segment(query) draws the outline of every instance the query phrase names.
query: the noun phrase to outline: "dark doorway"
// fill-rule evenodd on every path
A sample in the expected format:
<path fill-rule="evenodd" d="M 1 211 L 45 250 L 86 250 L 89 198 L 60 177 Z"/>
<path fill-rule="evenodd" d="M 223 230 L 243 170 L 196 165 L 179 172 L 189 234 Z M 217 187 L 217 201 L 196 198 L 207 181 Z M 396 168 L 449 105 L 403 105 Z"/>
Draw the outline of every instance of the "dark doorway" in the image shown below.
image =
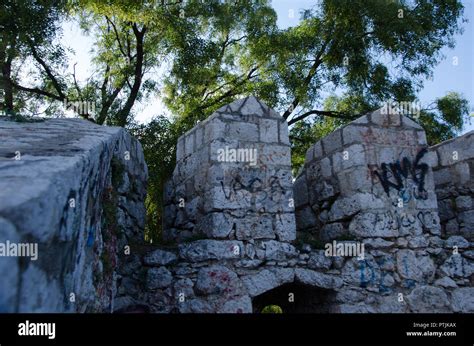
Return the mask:
<path fill-rule="evenodd" d="M 335 291 L 311 286 L 299 283 L 288 283 L 273 289 L 255 297 L 252 302 L 254 313 L 261 313 L 266 306 L 273 305 L 279 306 L 283 311 L 283 313 L 328 313 L 335 300 Z"/>

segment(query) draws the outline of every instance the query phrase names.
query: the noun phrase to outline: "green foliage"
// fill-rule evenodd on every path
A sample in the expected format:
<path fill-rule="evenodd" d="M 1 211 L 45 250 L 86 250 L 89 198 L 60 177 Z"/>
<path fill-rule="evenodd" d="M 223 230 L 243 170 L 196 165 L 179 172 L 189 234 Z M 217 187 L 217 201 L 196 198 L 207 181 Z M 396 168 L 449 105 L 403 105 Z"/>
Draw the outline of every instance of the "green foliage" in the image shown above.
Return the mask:
<path fill-rule="evenodd" d="M 301 21 L 295 26 L 284 29 L 277 28 L 277 16 L 269 1 L 247 1 L 191 0 L 186 2 L 77 0 L 63 1 L 41 0 L 5 0 L 0 9 L 0 42 L 1 86 L 5 96 L 4 109 L 11 111 L 34 110 L 48 101 L 48 114 L 53 114 L 65 99 L 91 102 L 96 105 L 97 113 L 94 122 L 128 127 L 142 143 L 149 168 L 150 178 L 146 204 L 148 213 L 147 237 L 155 242 L 159 240 L 161 231 L 163 184 L 170 178 L 175 162 L 175 145 L 179 136 L 220 107 L 240 97 L 251 95 L 257 96 L 282 114 L 293 126 L 290 131 L 294 175 L 304 162 L 305 153 L 311 144 L 358 116 L 377 108 L 387 101 L 415 101 L 423 81 L 441 59 L 441 48 L 454 46 L 453 36 L 461 31 L 463 6 L 460 0 L 425 0 L 403 1 L 360 0 L 344 1 L 324 0 L 317 6 L 302 12 Z M 435 108 L 421 112 L 419 122 L 425 127 L 430 145 L 452 137 L 463 128 L 468 102 L 453 92 L 435 101 Z M 82 30 L 93 38 L 93 75 L 86 81 L 77 81 L 67 63 L 66 48 L 59 45 L 60 23 L 68 15 L 79 20 Z M 136 125 L 134 106 L 137 101 L 144 101 L 159 90 L 163 102 L 173 115 L 169 119 L 159 115 L 146 125 Z M 37 69 L 33 76 L 34 84 L 24 87 L 19 77 L 24 59 L 32 59 Z"/>
<path fill-rule="evenodd" d="M 141 142 L 144 152 L 145 159 L 148 165 L 149 175 L 147 194 L 147 198 L 145 202 L 147 210 L 147 215 L 146 238 L 154 243 L 161 242 L 162 223 L 163 191 L 164 184 L 171 176 L 175 163 L 175 155 L 177 139 L 182 132 L 182 128 L 177 123 L 173 123 L 164 116 L 157 116 L 148 125 L 134 125 L 130 127 L 132 134 Z"/>
<path fill-rule="evenodd" d="M 43 63 L 56 68 L 64 68 L 65 52 L 55 39 L 60 35 L 60 21 L 65 15 L 65 1 L 45 0 L 3 0 L 0 9 L 0 95 L 3 96 L 0 105 L 0 110 L 7 112 L 11 111 L 24 113 L 25 106 L 28 105 L 29 111 L 34 112 L 42 101 L 39 97 L 33 97 L 26 91 L 15 86 L 19 81 L 19 71 L 29 57 L 34 55 L 40 57 L 36 64 Z M 51 88 L 45 77 L 46 73 L 29 73 L 28 78 L 40 81 L 41 86 L 47 91 Z M 57 83 L 63 83 L 60 78 Z"/>
<path fill-rule="evenodd" d="M 262 310 L 261 313 L 274 313 L 279 314 L 283 313 L 283 311 L 281 307 L 277 305 L 267 305 L 269 306 L 265 306 Z"/>

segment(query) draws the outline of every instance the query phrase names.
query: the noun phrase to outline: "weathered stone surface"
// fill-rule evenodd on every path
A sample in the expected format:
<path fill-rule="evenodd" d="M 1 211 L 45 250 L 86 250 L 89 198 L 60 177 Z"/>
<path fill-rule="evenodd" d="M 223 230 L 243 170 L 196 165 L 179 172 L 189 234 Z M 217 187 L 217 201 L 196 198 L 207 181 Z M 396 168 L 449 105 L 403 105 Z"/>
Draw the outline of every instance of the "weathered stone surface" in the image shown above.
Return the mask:
<path fill-rule="evenodd" d="M 178 308 L 180 313 L 213 313 L 215 310 L 213 306 L 207 301 L 205 299 L 197 298 L 193 298 L 195 299 L 186 300 L 183 302 L 178 304 Z"/>
<path fill-rule="evenodd" d="M 243 244 L 241 241 L 221 240 L 223 241 L 215 240 L 198 240 L 196 241 L 179 245 L 179 256 L 184 259 L 195 262 L 203 261 L 213 259 L 221 260 L 224 259 L 234 259 L 242 257 L 243 248 Z"/>
<path fill-rule="evenodd" d="M 376 312 L 374 308 L 365 304 L 357 304 L 353 305 L 349 304 L 341 304 L 338 308 L 337 312 L 344 313 L 352 314 L 353 313 L 374 313 Z"/>
<path fill-rule="evenodd" d="M 278 240 L 282 242 L 288 242 L 292 241 L 296 239 L 296 227 L 295 218 L 294 214 L 290 213 L 284 213 L 286 214 L 281 214 L 276 218 L 274 227 L 276 235 Z"/>
<path fill-rule="evenodd" d="M 428 256 L 417 256 L 413 250 L 399 250 L 396 257 L 397 259 L 397 270 L 401 277 L 403 278 L 421 282 L 429 282 L 433 279 L 435 272 L 435 268 L 433 260 Z"/>
<path fill-rule="evenodd" d="M 461 256 L 460 254 L 453 254 L 448 258 L 440 268 L 445 274 L 451 277 L 464 277 L 469 278 L 474 272 L 474 264 Z"/>
<path fill-rule="evenodd" d="M 331 266 L 332 263 L 331 258 L 327 257 L 324 250 L 319 250 L 310 254 L 310 258 L 308 262 L 308 268 L 312 269 L 321 270 L 328 270 Z"/>
<path fill-rule="evenodd" d="M 4 272 L 11 288 L 7 290 L 0 284 L 0 310 L 5 311 L 43 312 L 104 311 L 110 310 L 111 296 L 117 293 L 115 274 L 118 268 L 117 255 L 129 241 L 138 241 L 142 239 L 145 220 L 144 200 L 146 192 L 147 169 L 140 143 L 130 136 L 123 128 L 102 126 L 81 119 L 52 119 L 31 123 L 12 122 L 0 117 L 0 219 L 15 226 L 14 233 L 7 236 L 13 241 L 38 243 L 38 262 L 31 262 L 20 268 L 16 265 L 18 258 L 4 258 L 0 260 L 0 266 L 8 265 L 10 269 Z M 76 302 L 72 305 L 64 296 L 65 292 L 76 292 Z M 14 294 L 21 302 L 20 306 L 12 301 Z M 112 223 L 120 227 L 120 232 L 111 228 Z M 94 277 L 103 277 L 103 282 L 94 281 Z M 0 242 L 6 241 L 0 233 Z M 0 230 L 6 230 L 5 226 L 0 225 Z M 14 160 L 15 152 L 20 155 Z"/>
<path fill-rule="evenodd" d="M 295 271 L 295 279 L 299 282 L 310 285 L 323 288 L 329 289 L 333 289 L 342 286 L 342 280 L 336 277 L 307 269 L 303 269 L 297 268 Z"/>
<path fill-rule="evenodd" d="M 473 313 L 474 311 L 474 287 L 464 287 L 456 289 L 452 292 L 452 307 L 454 312 Z"/>
<path fill-rule="evenodd" d="M 296 257 L 297 253 L 295 247 L 292 245 L 284 242 L 280 242 L 272 240 L 268 241 L 261 242 L 265 252 L 265 258 L 269 260 L 284 260 L 290 258 Z"/>
<path fill-rule="evenodd" d="M 249 296 L 244 296 L 236 298 L 235 298 L 228 301 L 216 312 L 220 313 L 251 313 L 252 311 L 252 304 L 251 300 Z"/>
<path fill-rule="evenodd" d="M 153 266 L 164 266 L 172 264 L 176 262 L 177 262 L 177 255 L 171 252 L 158 249 L 152 252 L 148 253 L 144 258 L 144 262 L 146 265 Z"/>
<path fill-rule="evenodd" d="M 268 215 L 247 215 L 242 219 L 236 220 L 236 237 L 238 240 L 253 239 L 270 239 L 275 238 L 275 235 L 272 222 L 272 216 Z"/>
<path fill-rule="evenodd" d="M 218 265 L 202 268 L 198 273 L 198 275 L 195 288 L 197 293 L 205 295 L 214 294 L 222 294 L 230 296 L 238 294 L 240 290 L 240 281 L 235 273 L 224 266 Z"/>
<path fill-rule="evenodd" d="M 264 269 L 256 274 L 244 276 L 242 277 L 242 281 L 248 292 L 251 297 L 257 296 L 267 291 L 277 287 L 287 282 L 293 281 L 294 273 L 293 269 L 281 269 L 275 272 L 275 271 Z"/>
<path fill-rule="evenodd" d="M 435 281 L 433 285 L 438 286 L 446 288 L 457 288 L 458 286 L 455 282 L 455 281 L 450 278 L 446 276 L 447 277 L 444 277 Z"/>
<path fill-rule="evenodd" d="M 164 267 L 160 267 L 158 268 L 150 268 L 147 273 L 147 288 L 151 290 L 168 287 L 172 282 L 172 275 L 169 270 L 168 270 Z"/>
<path fill-rule="evenodd" d="M 421 313 L 441 313 L 449 311 L 449 302 L 448 298 L 446 294 L 443 290 L 438 287 L 430 286 L 422 286 L 414 289 L 406 298 L 407 302 L 412 312 Z"/>
<path fill-rule="evenodd" d="M 18 291 L 18 287 L 14 283 L 18 282 L 20 272 L 19 263 L 19 259 L 15 257 L 0 257 L 0 272 L 3 276 L 0 282 L 0 313 L 8 313 L 15 312 L 15 308 Z M 4 218 L 0 217 L 0 242 L 4 244 L 8 241 L 14 243 L 18 243 L 19 237 L 14 225 Z"/>
<path fill-rule="evenodd" d="M 457 247 L 459 249 L 464 249 L 469 247 L 469 242 L 464 238 L 460 236 L 450 236 L 446 241 L 445 246 L 451 249 L 452 249 L 455 247 Z"/>
<path fill-rule="evenodd" d="M 399 235 L 399 231 L 397 225 L 392 216 L 388 213 L 360 213 L 355 216 L 352 220 L 349 226 L 349 231 L 353 234 L 360 237 L 378 237 L 382 238 L 389 237 L 396 237 Z"/>

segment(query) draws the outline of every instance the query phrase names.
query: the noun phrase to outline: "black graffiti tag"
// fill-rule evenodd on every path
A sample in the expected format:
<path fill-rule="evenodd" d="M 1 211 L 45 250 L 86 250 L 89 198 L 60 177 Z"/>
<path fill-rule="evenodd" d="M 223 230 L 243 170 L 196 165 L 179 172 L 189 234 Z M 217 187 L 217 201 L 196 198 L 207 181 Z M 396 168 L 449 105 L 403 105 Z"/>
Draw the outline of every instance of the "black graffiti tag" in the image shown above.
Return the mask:
<path fill-rule="evenodd" d="M 424 189 L 425 177 L 429 167 L 426 163 L 418 163 L 427 152 L 428 149 L 424 148 L 417 154 L 413 163 L 406 157 L 403 158 L 401 162 L 397 161 L 394 163 L 382 163 L 381 168 L 381 173 L 377 171 L 373 171 L 380 181 L 387 195 L 390 196 L 390 188 L 394 188 L 398 191 L 406 187 L 404 184 L 404 180 L 410 176 L 417 186 L 417 191 L 419 196 L 422 196 L 426 194 L 426 190 Z M 392 178 L 396 181 L 391 181 L 390 178 Z"/>

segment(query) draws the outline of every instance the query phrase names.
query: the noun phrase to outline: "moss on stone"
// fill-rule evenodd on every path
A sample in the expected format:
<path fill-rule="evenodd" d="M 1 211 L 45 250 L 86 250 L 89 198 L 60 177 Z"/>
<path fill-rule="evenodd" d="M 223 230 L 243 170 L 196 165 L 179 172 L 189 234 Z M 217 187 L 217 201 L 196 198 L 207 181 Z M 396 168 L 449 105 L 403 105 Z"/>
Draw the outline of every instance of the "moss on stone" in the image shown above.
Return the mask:
<path fill-rule="evenodd" d="M 284 312 L 283 311 L 281 307 L 277 305 L 267 305 L 269 306 L 265 306 L 262 310 L 261 313 L 276 313 L 280 314 Z"/>

